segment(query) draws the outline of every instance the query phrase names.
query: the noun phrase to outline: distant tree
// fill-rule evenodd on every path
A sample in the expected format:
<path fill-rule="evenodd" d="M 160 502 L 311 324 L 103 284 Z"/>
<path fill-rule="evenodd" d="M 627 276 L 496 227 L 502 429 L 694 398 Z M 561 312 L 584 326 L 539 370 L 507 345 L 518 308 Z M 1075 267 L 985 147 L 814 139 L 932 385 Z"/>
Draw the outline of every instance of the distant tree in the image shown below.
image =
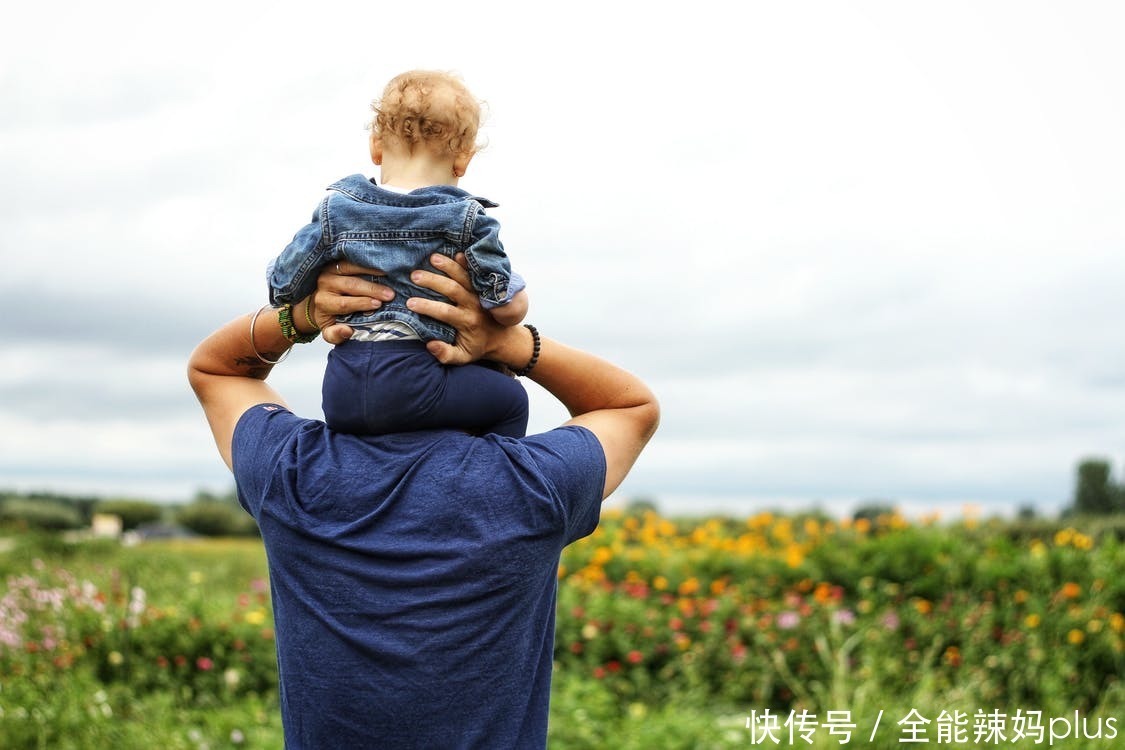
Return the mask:
<path fill-rule="evenodd" d="M 226 503 L 234 506 L 241 507 L 238 501 L 236 488 L 232 488 L 223 493 L 216 493 L 202 489 L 197 490 L 192 502 L 210 501 Z"/>
<path fill-rule="evenodd" d="M 258 528 L 253 519 L 238 505 L 221 499 L 198 499 L 176 512 L 176 521 L 181 525 L 202 536 L 254 536 L 258 534 Z"/>
<path fill-rule="evenodd" d="M 893 504 L 885 500 L 866 500 L 861 502 L 853 513 L 853 520 L 857 521 L 862 519 L 873 522 L 881 516 L 890 515 L 895 512 L 895 508 Z"/>
<path fill-rule="evenodd" d="M 1100 515 L 1112 513 L 1116 509 L 1118 490 L 1111 481 L 1109 462 L 1103 459 L 1087 458 L 1078 464 L 1076 472 L 1076 483 L 1073 504 L 1074 509 L 1080 513 Z"/>
<path fill-rule="evenodd" d="M 55 531 L 79 529 L 87 524 L 79 511 L 69 503 L 54 499 L 30 499 L 19 497 L 8 497 L 0 506 L 0 525 L 11 525 Z"/>
<path fill-rule="evenodd" d="M 95 505 L 95 512 L 119 516 L 122 520 L 122 529 L 127 530 L 133 530 L 142 524 L 155 522 L 161 520 L 164 515 L 164 510 L 158 504 L 140 500 L 117 499 L 119 500 L 104 500 Z"/>
<path fill-rule="evenodd" d="M 630 499 L 627 504 L 624 512 L 629 515 L 643 515 L 648 512 L 658 513 L 658 507 L 656 502 L 651 498 L 644 496 Z"/>

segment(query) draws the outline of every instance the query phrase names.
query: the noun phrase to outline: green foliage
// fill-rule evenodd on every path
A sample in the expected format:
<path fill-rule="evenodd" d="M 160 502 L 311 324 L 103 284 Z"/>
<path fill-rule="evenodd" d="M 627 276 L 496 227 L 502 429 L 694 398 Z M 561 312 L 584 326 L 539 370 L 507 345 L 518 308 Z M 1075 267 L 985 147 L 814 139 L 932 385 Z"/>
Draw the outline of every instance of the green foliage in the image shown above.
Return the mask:
<path fill-rule="evenodd" d="M 67 504 L 45 499 L 36 500 L 13 497 L 4 500 L 0 505 L 0 525 L 6 525 L 25 528 L 52 530 L 69 530 L 81 528 L 87 524 L 79 510 Z"/>
<path fill-rule="evenodd" d="M 165 509 L 155 503 L 139 500 L 118 499 L 120 500 L 104 500 L 95 505 L 95 511 L 99 513 L 119 516 L 122 520 L 123 530 L 132 530 L 143 524 L 159 521 L 164 517 Z"/>
<path fill-rule="evenodd" d="M 550 742 L 551 749 L 741 748 L 752 743 L 745 723 L 751 712 L 808 710 L 825 720 L 827 710 L 848 710 L 859 728 L 846 747 L 900 748 L 897 721 L 914 709 L 932 720 L 948 712 L 1039 710 L 1046 716 L 1120 717 L 1125 714 L 1125 546 L 1113 517 L 1073 517 L 1063 521 L 909 523 L 893 514 L 836 522 L 821 515 L 671 520 L 639 508 L 636 513 L 606 513 L 596 533 L 565 550 L 560 575 Z M 122 546 L 114 542 L 66 542 L 61 534 L 14 535 L 0 562 L 0 748 L 274 748 L 282 746 L 264 552 L 257 540 L 195 540 Z M 1066 748 L 1108 748 L 1112 740 L 1055 742 Z M 840 747 L 839 740 L 821 731 L 812 747 Z M 868 743 L 873 720 L 885 711 L 879 737 Z"/>
<path fill-rule="evenodd" d="M 896 511 L 892 502 L 884 500 L 868 500 L 861 503 L 855 510 L 852 516 L 853 520 L 865 520 L 873 522 L 880 517 L 893 514 Z"/>
<path fill-rule="evenodd" d="M 0 599 L 0 748 L 119 748 L 280 747 L 282 743 L 276 700 L 276 664 L 263 550 L 257 542 L 150 543 L 131 548 L 105 542 L 70 545 L 65 567 L 57 563 L 50 537 L 21 537 L 13 550 L 0 557 L 0 573 L 6 581 Z"/>
<path fill-rule="evenodd" d="M 1106 514 L 1116 511 L 1118 491 L 1111 480 L 1110 462 L 1100 459 L 1086 459 L 1079 463 L 1076 472 L 1076 483 L 1073 508 L 1077 513 Z"/>
<path fill-rule="evenodd" d="M 256 536 L 258 532 L 256 523 L 240 506 L 227 500 L 199 499 L 177 511 L 176 519 L 179 524 L 200 535 L 213 537 L 234 536 Z"/>
<path fill-rule="evenodd" d="M 633 705 L 703 705 L 820 712 L 843 707 L 871 718 L 879 709 L 924 707 L 932 718 L 945 709 L 975 707 L 1086 713 L 1103 709 L 1108 698 L 1121 694 L 1125 644 L 1125 547 L 1112 532 L 1096 537 L 1070 526 L 1058 526 L 1035 535 L 1009 534 L 1004 522 L 912 525 L 893 515 L 835 525 L 813 517 L 802 521 L 764 514 L 741 523 L 708 519 L 691 526 L 656 517 L 608 516 L 595 534 L 566 550 L 561 573 L 556 658 L 561 672 L 587 674 L 617 698 L 617 716 L 624 716 Z"/>

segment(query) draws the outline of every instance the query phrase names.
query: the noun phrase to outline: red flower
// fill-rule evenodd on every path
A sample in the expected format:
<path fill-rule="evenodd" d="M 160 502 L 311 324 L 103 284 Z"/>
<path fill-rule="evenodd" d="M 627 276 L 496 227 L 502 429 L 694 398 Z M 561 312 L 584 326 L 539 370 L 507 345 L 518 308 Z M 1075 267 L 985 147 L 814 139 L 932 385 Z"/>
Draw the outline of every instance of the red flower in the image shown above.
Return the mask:
<path fill-rule="evenodd" d="M 621 663 L 615 660 L 611 660 L 613 661 L 608 662 L 606 666 L 609 671 L 615 673 L 620 672 L 621 668 Z"/>
<path fill-rule="evenodd" d="M 644 657 L 642 653 L 638 650 L 631 650 L 627 655 L 627 661 L 633 664 L 637 664 L 643 661 Z"/>

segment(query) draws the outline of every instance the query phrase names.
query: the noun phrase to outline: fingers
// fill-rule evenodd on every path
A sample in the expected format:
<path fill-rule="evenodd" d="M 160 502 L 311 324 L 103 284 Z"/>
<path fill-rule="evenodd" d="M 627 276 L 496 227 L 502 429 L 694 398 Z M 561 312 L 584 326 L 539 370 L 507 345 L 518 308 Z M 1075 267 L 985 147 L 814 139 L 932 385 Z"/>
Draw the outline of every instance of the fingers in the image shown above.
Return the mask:
<path fill-rule="evenodd" d="M 465 351 L 459 348 L 438 340 L 434 340 L 427 343 L 427 349 L 442 365 L 452 365 L 469 363 L 470 359 Z"/>
<path fill-rule="evenodd" d="M 344 342 L 350 338 L 353 329 L 346 325 L 342 324 L 334 324 L 326 326 L 322 330 L 322 337 L 327 343 L 335 345 Z"/>
<path fill-rule="evenodd" d="M 345 315 L 358 312 L 370 312 L 382 306 L 383 302 L 390 301 L 395 296 L 392 289 L 356 274 L 383 276 L 380 270 L 364 268 L 346 261 L 332 262 L 323 269 L 318 277 L 313 303 L 317 321 L 321 326 L 330 325 L 336 316 Z"/>
<path fill-rule="evenodd" d="M 380 270 L 361 266 L 346 260 L 340 260 L 329 265 L 327 270 L 329 270 L 337 275 L 355 275 L 378 276 L 385 276 L 384 272 Z"/>
<path fill-rule="evenodd" d="M 472 287 L 468 272 L 463 266 L 463 256 L 460 256 L 461 262 L 455 261 L 445 256 L 436 254 L 430 257 L 431 263 L 439 273 L 435 273 L 423 270 L 417 270 L 412 273 L 411 280 L 415 283 L 438 293 L 448 298 L 455 304 L 461 306 L 472 305 L 478 297 Z"/>
<path fill-rule="evenodd" d="M 470 324 L 471 313 L 468 309 L 451 305 L 447 303 L 422 297 L 412 297 L 407 300 L 406 305 L 409 309 L 421 315 L 429 316 L 460 330 Z M 422 286 L 429 286 L 427 283 Z"/>

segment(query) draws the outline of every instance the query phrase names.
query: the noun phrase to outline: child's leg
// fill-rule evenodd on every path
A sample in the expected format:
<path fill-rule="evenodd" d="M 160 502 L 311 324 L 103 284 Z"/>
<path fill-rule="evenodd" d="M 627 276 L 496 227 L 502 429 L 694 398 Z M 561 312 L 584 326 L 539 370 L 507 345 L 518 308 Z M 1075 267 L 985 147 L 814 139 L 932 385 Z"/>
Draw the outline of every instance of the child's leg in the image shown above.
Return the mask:
<path fill-rule="evenodd" d="M 446 367 L 432 357 L 420 341 L 403 342 L 347 342 L 336 347 L 330 352 L 323 383 L 322 406 L 328 426 L 334 430 L 359 434 L 377 434 L 424 429 L 450 428 L 520 437 L 525 434 L 528 415 L 527 391 L 514 379 L 481 365 Z"/>
<path fill-rule="evenodd" d="M 526 433 L 529 411 L 527 391 L 516 379 L 483 365 L 472 364 L 463 366 L 443 367 L 444 372 L 444 388 L 439 399 L 432 408 L 429 417 L 445 426 L 460 426 L 482 434 L 493 433 L 510 437 L 523 437 Z"/>

